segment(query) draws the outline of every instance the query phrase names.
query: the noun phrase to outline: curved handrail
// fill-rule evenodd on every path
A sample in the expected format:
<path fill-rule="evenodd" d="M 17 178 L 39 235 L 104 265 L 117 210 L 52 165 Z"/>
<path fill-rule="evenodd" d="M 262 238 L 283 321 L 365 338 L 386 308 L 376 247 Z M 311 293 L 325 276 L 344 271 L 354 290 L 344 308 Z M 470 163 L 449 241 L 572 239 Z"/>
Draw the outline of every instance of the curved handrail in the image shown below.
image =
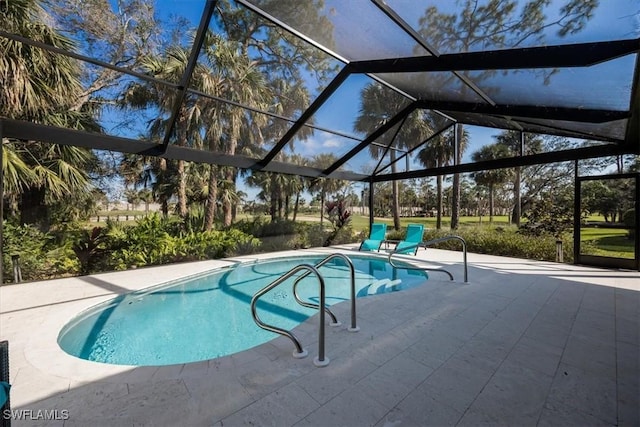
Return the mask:
<path fill-rule="evenodd" d="M 339 253 L 335 253 L 328 256 L 315 265 L 315 268 L 319 268 L 326 264 L 331 260 L 335 258 L 340 258 L 346 263 L 350 271 L 351 311 L 351 326 L 347 329 L 352 332 L 358 332 L 359 328 L 356 323 L 356 302 L 355 279 L 355 269 L 353 263 L 346 255 Z M 309 308 L 319 308 L 319 305 L 305 301 L 299 298 L 297 291 L 297 284 L 311 273 L 308 271 L 295 280 L 293 288 L 294 297 L 299 304 Z M 337 326 L 341 324 L 337 319 L 332 311 L 327 307 L 324 307 L 325 311 L 332 317 L 332 325 Z"/>
<path fill-rule="evenodd" d="M 401 248 L 404 253 L 407 249 L 418 248 L 422 246 L 427 247 L 427 246 L 450 240 L 458 240 L 462 243 L 463 249 L 464 273 L 464 282 L 467 283 L 468 281 L 467 247 L 466 241 L 461 237 L 456 235 L 452 235 L 427 241 L 420 242 L 414 245 Z M 395 265 L 392 260 L 392 256 L 397 253 L 395 249 L 389 253 L 388 262 L 395 268 L 401 268 L 409 270 L 422 270 L 446 273 L 452 281 L 454 280 L 453 275 L 448 271 L 440 268 L 418 267 L 408 267 Z"/>
<path fill-rule="evenodd" d="M 253 318 L 257 325 L 261 328 L 288 337 L 294 344 L 297 350 L 292 354 L 296 358 L 303 358 L 307 356 L 307 352 L 302 347 L 299 340 L 290 331 L 271 325 L 265 323 L 258 317 L 256 304 L 259 298 L 300 271 L 307 270 L 308 274 L 315 274 L 319 281 L 320 293 L 320 305 L 325 307 L 325 285 L 324 280 L 320 274 L 314 266 L 307 264 L 300 264 L 290 270 L 282 276 L 271 283 L 254 294 L 251 301 L 251 310 Z M 318 355 L 313 362 L 318 366 L 325 366 L 329 363 L 329 359 L 325 357 L 325 335 L 324 331 L 325 311 L 319 309 L 319 318 L 320 324 L 319 328 L 318 351 Z"/>

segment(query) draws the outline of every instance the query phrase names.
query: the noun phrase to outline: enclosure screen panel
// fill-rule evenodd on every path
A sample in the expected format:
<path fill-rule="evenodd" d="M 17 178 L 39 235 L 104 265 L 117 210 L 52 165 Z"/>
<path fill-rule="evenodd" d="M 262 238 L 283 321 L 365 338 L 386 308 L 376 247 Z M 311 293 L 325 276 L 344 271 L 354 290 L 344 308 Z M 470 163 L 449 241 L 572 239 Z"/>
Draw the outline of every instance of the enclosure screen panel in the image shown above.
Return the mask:
<path fill-rule="evenodd" d="M 624 111 L 630 108 L 631 84 L 637 55 L 636 54 L 584 68 L 486 71 L 472 71 L 464 73 L 494 101 L 499 104 L 549 106 Z"/>
<path fill-rule="evenodd" d="M 640 33 L 640 28 L 637 23 L 638 4 L 634 1 L 626 0 L 610 0 L 597 2 L 557 0 L 546 2 L 532 2 L 528 0 L 519 0 L 507 2 L 432 0 L 384 0 L 388 5 L 441 54 L 492 50 L 519 47 L 545 46 L 637 38 Z M 541 8 L 524 8 L 531 3 L 542 4 Z"/>
<path fill-rule="evenodd" d="M 296 31 L 315 40 L 318 44 L 348 61 L 353 61 L 430 55 L 429 53 L 408 34 L 393 22 L 369 0 L 329 0 L 322 2 L 303 2 L 296 0 L 281 1 L 251 0 L 249 2 L 275 18 L 285 23 Z"/>

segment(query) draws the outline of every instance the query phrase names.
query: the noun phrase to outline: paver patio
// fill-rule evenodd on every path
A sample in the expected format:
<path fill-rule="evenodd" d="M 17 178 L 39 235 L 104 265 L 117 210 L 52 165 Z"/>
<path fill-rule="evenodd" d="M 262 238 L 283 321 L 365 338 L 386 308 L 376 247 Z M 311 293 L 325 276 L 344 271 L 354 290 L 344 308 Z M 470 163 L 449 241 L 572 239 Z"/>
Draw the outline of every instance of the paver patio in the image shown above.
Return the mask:
<path fill-rule="evenodd" d="M 417 288 L 358 300 L 359 333 L 348 333 L 348 302 L 335 307 L 344 326 L 327 329 L 326 352 L 331 361 L 328 367 L 318 368 L 311 362 L 317 351 L 317 317 L 313 317 L 294 330 L 310 353 L 308 359 L 293 359 L 291 342 L 282 337 L 241 353 L 208 361 L 180 365 L 135 368 L 94 363 L 69 356 L 57 346 L 56 337 L 63 325 L 80 311 L 123 292 L 141 288 L 222 265 L 226 261 L 211 261 L 0 287 L 0 337 L 10 341 L 12 410 L 49 410 L 68 411 L 68 420 L 13 421 L 14 425 L 112 426 L 168 425 L 381 426 L 470 425 L 640 425 L 640 273 L 473 254 L 469 254 L 469 283 L 463 283 L 461 253 L 431 249 L 419 252 L 418 257 L 450 270 L 457 279 L 451 283 L 444 274 L 431 273 L 429 282 Z"/>

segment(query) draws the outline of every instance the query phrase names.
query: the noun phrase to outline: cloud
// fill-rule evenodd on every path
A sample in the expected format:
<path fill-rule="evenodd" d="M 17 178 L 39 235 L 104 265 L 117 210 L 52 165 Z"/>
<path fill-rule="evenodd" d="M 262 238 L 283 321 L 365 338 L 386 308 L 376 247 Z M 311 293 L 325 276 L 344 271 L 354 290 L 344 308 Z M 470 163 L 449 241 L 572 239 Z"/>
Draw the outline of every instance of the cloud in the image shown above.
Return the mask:
<path fill-rule="evenodd" d="M 322 146 L 325 148 L 333 148 L 340 147 L 345 144 L 341 144 L 337 139 L 333 138 L 329 138 L 322 143 Z"/>
<path fill-rule="evenodd" d="M 308 156 L 325 153 L 332 153 L 336 154 L 344 151 L 347 146 L 347 142 L 333 136 L 321 136 L 319 137 L 313 136 L 305 140 L 296 140 L 293 151 L 298 154 Z"/>

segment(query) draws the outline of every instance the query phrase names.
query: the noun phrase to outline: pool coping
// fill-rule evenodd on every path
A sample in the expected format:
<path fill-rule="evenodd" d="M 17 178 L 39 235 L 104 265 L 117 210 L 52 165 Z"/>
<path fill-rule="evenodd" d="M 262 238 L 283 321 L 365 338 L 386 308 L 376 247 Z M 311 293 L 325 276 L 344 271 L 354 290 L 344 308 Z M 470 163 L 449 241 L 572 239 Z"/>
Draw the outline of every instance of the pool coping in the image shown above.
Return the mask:
<path fill-rule="evenodd" d="M 179 379 L 185 367 L 197 370 L 198 366 L 205 368 L 214 360 L 218 363 L 226 363 L 228 359 L 241 360 L 258 348 L 279 340 L 281 345 L 292 345 L 290 341 L 278 337 L 252 348 L 240 352 L 214 359 L 170 365 L 151 366 L 113 365 L 81 359 L 65 352 L 58 346 L 58 336 L 62 329 L 79 314 L 120 295 L 158 286 L 232 265 L 237 262 L 248 263 L 263 260 L 316 254 L 320 255 L 339 252 L 347 254 L 355 252 L 348 246 L 343 248 L 317 248 L 256 254 L 232 257 L 223 259 L 145 268 L 48 281 L 17 284 L 0 287 L 0 292 L 6 294 L 14 287 L 36 286 L 53 289 L 58 286 L 66 286 L 75 289 L 82 288 L 84 298 L 60 302 L 55 306 L 50 306 L 46 313 L 29 332 L 28 342 L 24 347 L 25 362 L 37 369 L 50 375 L 80 384 L 96 381 L 109 382 L 111 378 L 115 378 L 114 382 L 121 383 L 121 374 L 127 374 L 127 383 L 144 382 L 159 370 L 163 370 L 162 379 Z M 107 293 L 97 294 L 86 289 L 101 280 L 106 283 L 117 282 L 118 287 Z M 40 392 L 32 391 L 30 398 L 23 400 L 14 389 L 13 405 L 28 404 L 43 397 Z M 132 277 L 126 287 L 122 286 L 120 277 L 124 274 Z M 387 254 L 381 253 L 365 254 L 358 252 L 359 255 L 366 255 L 382 258 Z M 315 319 L 315 315 L 296 327 L 294 331 Z M 0 311 L 4 314 L 11 311 L 2 304 Z M 12 377 L 18 374 L 12 369 Z M 411 258 L 406 257 L 406 261 L 411 262 Z M 48 289 L 42 289 L 43 293 L 47 293 Z M 343 305 L 346 301 L 335 306 Z"/>
<path fill-rule="evenodd" d="M 363 331 L 352 335 L 345 326 L 327 329 L 327 356 L 332 359 L 328 368 L 316 368 L 311 360 L 317 351 L 317 314 L 292 330 L 309 349 L 309 358 L 293 359 L 293 344 L 283 336 L 240 353 L 200 362 L 156 367 L 117 368 L 118 374 L 107 374 L 104 365 L 62 355 L 33 353 L 48 347 L 38 335 L 46 323 L 53 329 L 85 308 L 122 293 L 203 271 L 239 260 L 208 261 L 1 287 L 0 312 L 2 339 L 10 340 L 12 408 L 25 411 L 42 410 L 68 411 L 69 420 L 36 421 L 34 425 L 248 425 L 384 425 L 400 422 L 411 425 L 443 425 L 491 423 L 510 425 L 554 421 L 565 424 L 616 423 L 635 425 L 640 421 L 637 412 L 637 382 L 637 330 L 640 302 L 640 272 L 606 270 L 571 265 L 474 254 L 468 254 L 472 269 L 469 283 L 462 283 L 461 253 L 429 249 L 414 258 L 451 271 L 458 280 L 451 282 L 442 276 L 430 276 L 429 285 L 361 299 L 358 304 L 358 324 Z M 346 246 L 238 257 L 245 260 L 311 253 L 355 252 L 357 248 Z M 340 319 L 348 318 L 349 304 L 335 304 L 335 311 Z M 615 361 L 623 370 L 610 369 Z M 609 333 L 615 322 L 615 335 Z"/>

